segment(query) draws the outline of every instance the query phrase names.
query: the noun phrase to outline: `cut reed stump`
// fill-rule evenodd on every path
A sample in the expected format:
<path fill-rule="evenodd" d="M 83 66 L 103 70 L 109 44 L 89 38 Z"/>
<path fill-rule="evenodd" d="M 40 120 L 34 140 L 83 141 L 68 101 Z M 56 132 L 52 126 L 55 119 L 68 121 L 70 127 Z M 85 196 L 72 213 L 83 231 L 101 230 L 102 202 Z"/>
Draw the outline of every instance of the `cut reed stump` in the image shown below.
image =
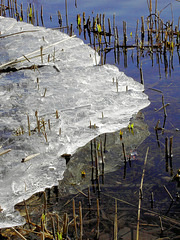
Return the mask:
<path fill-rule="evenodd" d="M 79 204 L 79 214 L 80 228 L 80 233 L 79 240 L 82 240 L 83 232 L 83 223 L 82 210 L 82 206 L 80 201 Z"/>
<path fill-rule="evenodd" d="M 145 173 L 145 169 L 147 161 L 148 151 L 149 153 L 149 146 L 147 149 L 145 158 L 144 163 L 143 171 L 141 181 L 139 192 L 139 198 L 138 211 L 137 226 L 136 240 L 139 240 L 139 233 L 140 217 L 141 206 L 142 198 L 142 194 L 143 182 Z"/>
<path fill-rule="evenodd" d="M 76 240 L 78 240 L 77 229 L 76 219 L 75 206 L 75 201 L 73 198 L 73 214 L 74 222 L 75 234 Z"/>
<path fill-rule="evenodd" d="M 115 211 L 114 224 L 114 240 L 117 240 L 118 238 L 117 233 L 118 235 L 118 230 L 117 217 L 117 199 L 115 199 Z"/>

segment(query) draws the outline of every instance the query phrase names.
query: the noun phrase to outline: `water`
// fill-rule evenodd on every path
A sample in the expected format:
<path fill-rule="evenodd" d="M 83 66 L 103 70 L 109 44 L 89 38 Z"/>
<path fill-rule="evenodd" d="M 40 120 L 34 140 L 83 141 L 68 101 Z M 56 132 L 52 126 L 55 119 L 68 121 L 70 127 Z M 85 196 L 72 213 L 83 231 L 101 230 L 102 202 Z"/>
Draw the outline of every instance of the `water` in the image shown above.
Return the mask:
<path fill-rule="evenodd" d="M 34 193 L 42 190 L 46 187 L 50 187 L 58 182 L 62 178 L 65 168 L 65 160 L 60 156 L 64 154 L 72 154 L 80 147 L 84 145 L 94 137 L 106 132 L 112 132 L 128 125 L 129 119 L 141 109 L 149 104 L 147 97 L 143 92 L 144 88 L 141 84 L 136 82 L 122 73 L 113 65 L 98 66 L 99 58 L 93 49 L 88 46 L 83 44 L 82 40 L 75 38 L 70 38 L 65 34 L 55 31 L 36 28 L 29 24 L 18 22 L 13 19 L 9 19 L 1 18 L 1 33 L 5 35 L 19 32 L 25 30 L 30 32 L 18 35 L 14 38 L 9 37 L 2 39 L 1 46 L 6 49 L 10 62 L 14 59 L 20 60 L 24 60 L 23 55 L 30 60 L 24 61 L 12 65 L 17 69 L 22 69 L 18 72 L 1 74 L 1 107 L 3 111 L 1 116 L 2 146 L 5 149 L 11 149 L 10 152 L 2 156 L 1 177 L 1 207 L 4 210 L 1 215 L 1 227 L 23 223 L 13 211 L 13 206 L 18 202 L 29 197 Z M 43 57 L 38 56 L 40 50 L 40 46 L 43 46 Z M 33 70 L 33 66 L 39 66 L 41 63 L 44 67 Z M 35 114 L 36 110 L 39 121 L 40 128 L 38 128 L 37 121 Z M 2 64 L 0 68 L 8 61 L 1 58 Z M 96 124 L 96 127 L 90 128 L 90 120 L 92 125 Z M 50 55 L 50 63 L 48 61 L 47 55 Z M 31 125 L 27 128 L 28 119 Z M 26 157 L 30 156 L 30 160 L 26 161 Z M 117 83 L 113 84 L 113 77 Z M 50 120 L 50 129 L 47 125 Z M 58 110 L 58 114 L 54 113 Z"/>
<path fill-rule="evenodd" d="M 136 2 L 132 0 L 128 1 L 128 2 L 123 0 L 118 2 L 114 1 L 102 1 L 98 0 L 98 1 L 93 0 L 89 2 L 81 0 L 77 1 L 77 8 L 75 8 L 75 1 L 67 1 L 69 16 L 68 14 L 69 23 L 74 23 L 74 19 L 76 19 L 77 14 L 81 14 L 85 12 L 87 16 L 94 14 L 95 17 L 97 13 L 101 14 L 105 13 L 108 17 L 112 18 L 114 13 L 116 14 L 117 18 L 117 25 L 119 28 L 122 27 L 122 21 L 126 21 L 128 24 L 128 26 L 132 26 L 136 27 L 136 20 L 142 16 L 148 16 L 149 14 L 147 5 L 147 1 L 143 0 L 137 0 Z M 58 1 L 53 0 L 50 5 L 49 2 L 45 0 L 34 0 L 32 1 L 22 1 L 25 10 L 28 3 L 34 3 L 36 9 L 40 9 L 41 5 L 43 5 L 45 22 L 45 26 L 52 26 L 57 27 L 57 11 L 59 10 L 62 15 L 64 23 L 66 14 L 65 9 L 65 1 L 63 0 Z M 158 10 L 161 11 L 160 16 L 165 21 L 172 20 L 171 6 L 172 6 L 174 21 L 177 25 L 179 14 L 179 4 L 177 0 L 170 1 L 166 0 L 162 1 L 158 1 Z M 50 22 L 50 16 L 52 16 L 52 22 Z M 155 1 L 153 1 L 153 6 L 155 6 Z"/>
<path fill-rule="evenodd" d="M 143 161 L 147 146 L 150 146 L 148 172 L 148 183 L 153 186 L 151 190 L 155 191 L 157 199 L 166 201 L 167 199 L 166 192 L 162 191 L 163 184 L 169 187 L 171 192 L 174 194 L 180 190 L 177 187 L 176 183 L 171 183 L 171 177 L 170 173 L 165 171 L 164 150 L 165 137 L 173 135 L 173 169 L 174 175 L 180 167 L 178 160 L 179 152 L 179 142 L 180 138 L 178 129 L 180 116 L 179 107 L 180 100 L 179 97 L 179 90 L 180 88 L 178 79 L 179 75 L 179 52 L 174 52 L 173 57 L 173 67 L 169 62 L 167 70 L 165 68 L 164 59 L 160 60 L 158 65 L 157 62 L 160 55 L 153 53 L 153 61 L 149 56 L 148 52 L 144 51 L 144 54 L 141 58 L 143 72 L 145 85 L 145 93 L 147 93 L 152 104 L 142 112 L 145 114 L 145 121 L 149 126 L 151 134 L 141 146 L 138 150 L 139 158 Z M 76 18 L 76 14 L 85 11 L 86 15 L 96 16 L 96 13 L 106 13 L 106 16 L 112 18 L 112 14 L 116 12 L 116 23 L 122 30 L 122 19 L 128 22 L 128 37 L 130 40 L 130 32 L 135 33 L 136 24 L 136 20 L 143 15 L 145 16 L 149 15 L 146 1 L 132 1 L 130 4 L 125 1 L 111 3 L 111 4 L 99 1 L 94 4 L 92 0 L 90 3 L 78 1 L 78 7 L 77 9 L 73 7 L 74 3 L 68 3 L 69 21 L 74 23 L 74 19 Z M 45 1 L 36 1 L 38 7 L 43 3 L 44 9 L 45 26 L 57 27 L 57 18 L 55 9 L 60 10 L 63 15 L 63 21 L 65 24 L 65 19 L 64 2 L 54 1 L 50 5 Z M 159 135 L 160 143 L 160 148 L 158 147 L 154 130 L 154 128 L 159 118 L 161 127 L 164 120 L 164 118 L 162 110 L 156 113 L 155 113 L 154 108 L 158 109 L 162 106 L 160 93 L 150 90 L 149 88 L 155 88 L 163 91 L 165 102 L 171 104 L 167 109 L 168 116 L 165 127 L 165 133 Z M 124 65 L 124 57 L 121 53 L 120 59 L 120 63 L 117 65 L 119 69 L 139 82 L 140 81 L 139 68 L 137 67 L 136 56 L 136 51 L 133 52 L 134 62 L 132 60 L 132 50 L 128 50 L 128 63 L 126 68 Z M 180 3 L 176 1 L 172 1 L 174 19 L 175 25 L 179 16 L 179 11 L 178 11 Z M 169 6 L 161 12 L 161 17 L 167 21 L 172 18 L 171 7 Z M 158 5 L 158 9 L 162 9 L 170 2 L 166 1 L 159 1 Z M 114 56 L 112 51 L 108 55 L 107 62 L 114 64 Z M 112 184 L 120 178 L 118 175 L 119 171 L 112 175 L 114 176 L 111 180 Z M 127 183 L 131 185 L 132 178 L 127 178 Z M 119 191 L 117 186 L 116 186 L 112 193 Z M 48 20 L 51 14 L 53 21 Z M 168 61 L 172 57 L 168 54 Z M 136 174 L 136 168 L 132 171 Z M 107 185 L 112 185 L 110 183 L 106 182 Z M 77 29 L 74 33 L 78 34 Z M 127 190 L 124 186 L 123 190 Z M 109 188 L 107 192 L 111 192 Z M 172 213 L 171 213 L 174 218 L 173 211 Z"/>

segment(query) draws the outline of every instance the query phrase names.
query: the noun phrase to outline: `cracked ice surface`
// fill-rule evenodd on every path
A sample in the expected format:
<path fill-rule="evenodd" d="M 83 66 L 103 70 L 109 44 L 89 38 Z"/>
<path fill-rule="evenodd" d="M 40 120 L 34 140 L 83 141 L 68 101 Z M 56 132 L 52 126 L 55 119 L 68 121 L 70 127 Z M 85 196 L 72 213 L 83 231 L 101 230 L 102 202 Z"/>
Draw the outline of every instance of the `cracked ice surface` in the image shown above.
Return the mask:
<path fill-rule="evenodd" d="M 33 26 L 29 24 L 18 22 L 14 19 L 0 17 L 0 70 L 9 67 L 14 67 L 22 70 L 0 74 L 0 137 L 2 147 L 1 151 L 12 149 L 9 153 L 0 156 L 0 205 L 3 210 L 0 214 L 0 228 L 20 224 L 24 221 L 14 209 L 15 204 L 29 197 L 34 193 L 56 184 L 62 178 L 66 167 L 65 162 L 61 155 L 65 153 L 72 153 L 98 135 L 102 133 L 115 131 L 127 126 L 132 115 L 150 104 L 148 98 L 143 92 L 143 86 L 121 72 L 114 66 L 110 65 L 98 66 L 99 57 L 92 48 L 84 44 L 82 40 L 75 37 L 71 38 L 67 35 L 58 31 Z M 40 120 L 44 119 L 45 125 L 38 134 L 35 110 Z M 22 163 L 21 159 L 36 153 L 41 153 L 27 162 Z M 24 129 L 24 134 L 16 136 L 15 130 L 21 127 Z M 31 136 L 28 135 L 27 114 L 29 115 L 30 122 Z M 39 69 L 22 69 L 38 65 Z M 89 129 L 90 122 L 98 127 Z M 5 63 L 16 60 L 11 66 Z M 48 129 L 48 118 L 52 129 Z M 41 59 L 40 52 L 41 45 L 43 55 Z M 56 110 L 58 110 L 59 118 L 55 116 Z M 45 132 L 47 136 L 47 143 L 45 137 Z M 113 77 L 116 82 L 113 84 Z M 117 93 L 116 80 L 118 85 Z M 37 85 L 37 77 L 39 82 Z"/>

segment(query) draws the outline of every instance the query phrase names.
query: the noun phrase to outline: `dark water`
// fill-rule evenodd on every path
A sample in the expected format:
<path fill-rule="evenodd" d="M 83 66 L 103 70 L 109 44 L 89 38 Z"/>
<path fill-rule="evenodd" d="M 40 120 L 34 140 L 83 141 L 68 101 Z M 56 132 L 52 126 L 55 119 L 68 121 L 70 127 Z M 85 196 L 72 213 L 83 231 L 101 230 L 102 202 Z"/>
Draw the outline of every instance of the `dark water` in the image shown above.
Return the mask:
<path fill-rule="evenodd" d="M 149 126 L 150 135 L 136 150 L 138 155 L 136 161 L 132 161 L 131 168 L 127 163 L 126 170 L 126 178 L 124 178 L 124 166 L 112 173 L 106 174 L 104 184 L 101 188 L 101 219 L 100 230 L 102 238 L 107 239 L 113 239 L 113 227 L 115 207 L 114 198 L 120 199 L 118 202 L 118 239 L 135 239 L 135 235 L 137 220 L 137 210 L 139 198 L 139 190 L 142 174 L 143 164 L 147 148 L 149 147 L 145 176 L 144 179 L 142 208 L 147 210 L 142 210 L 140 232 L 141 239 L 158 239 L 158 237 L 170 237 L 166 239 L 177 239 L 180 234 L 180 219 L 180 201 L 177 196 L 180 194 L 180 189 L 177 182 L 171 180 L 180 168 L 180 149 L 179 145 L 180 141 L 180 110 L 179 106 L 180 100 L 180 95 L 179 66 L 180 62 L 179 51 L 176 46 L 173 52 L 167 52 L 167 65 L 163 54 L 154 51 L 151 55 L 147 50 L 144 50 L 140 58 L 140 64 L 137 63 L 137 49 L 128 49 L 127 54 L 127 66 L 124 65 L 124 56 L 123 51 L 120 51 L 120 62 L 115 64 L 120 69 L 140 83 L 140 73 L 139 68 L 141 63 L 144 77 L 145 93 L 150 97 L 151 105 L 142 111 L 145 117 L 145 123 Z M 107 18 L 113 19 L 113 14 L 115 13 L 116 24 L 119 30 L 120 38 L 122 42 L 122 21 L 127 21 L 127 34 L 129 42 L 134 42 L 134 38 L 136 27 L 136 21 L 143 16 L 146 18 L 149 14 L 146 0 L 132 1 L 87 1 L 77 0 L 77 8 L 75 8 L 75 1 L 68 1 L 68 18 L 69 24 L 73 23 L 75 35 L 79 35 L 76 26 L 76 15 L 85 12 L 86 17 L 105 13 Z M 30 1 L 35 4 L 35 8 L 40 9 L 42 4 L 44 8 L 44 18 L 45 26 L 50 27 L 58 27 L 57 10 L 61 12 L 63 20 L 63 25 L 65 25 L 65 5 L 64 1 L 53 0 L 49 1 Z M 174 25 L 178 25 L 180 2 L 175 1 L 162 0 L 158 2 L 158 10 L 162 10 L 160 16 L 165 22 L 174 20 Z M 156 112 L 154 111 L 162 106 L 162 94 L 150 88 L 161 90 L 163 93 L 165 102 L 170 104 L 167 108 L 167 116 L 164 129 L 164 132 L 159 131 L 159 146 L 158 144 L 154 128 L 158 120 L 160 120 L 159 126 L 163 128 L 164 116 L 163 110 Z M 92 239 L 96 234 L 96 219 L 96 211 L 92 210 L 90 218 L 91 220 L 86 224 L 87 217 L 84 217 L 85 221 L 85 228 L 88 233 L 84 235 L 85 239 L 89 238 Z M 165 138 L 173 136 L 173 148 L 172 167 L 168 166 L 167 172 L 165 161 Z M 70 206 L 62 207 L 65 202 L 74 196 L 69 196 L 66 198 L 60 198 L 52 209 L 60 213 L 68 211 L 72 219 L 72 203 Z M 81 201 L 84 208 L 84 214 L 87 215 L 87 198 L 78 196 L 76 202 Z M 114 64 L 114 53 L 112 50 L 107 56 L 107 63 Z M 92 193 L 93 209 L 96 208 L 96 203 L 97 193 Z M 153 210 L 150 201 L 152 192 L 153 192 L 155 201 Z M 171 199 L 164 186 L 168 189 L 175 201 L 172 204 Z M 162 215 L 163 233 L 159 217 Z M 116 150 L 115 149 L 111 157 L 116 158 Z M 153 11 L 154 9 L 155 1 L 153 1 Z M 133 38 L 129 35 L 133 32 Z M 27 5 L 25 0 L 24 7 Z M 80 37 L 83 39 L 83 33 Z M 51 15 L 52 21 L 49 20 Z M 92 185 L 90 190 L 93 191 Z M 87 189 L 83 191 L 87 193 Z M 52 192 L 51 195 L 56 196 Z M 137 207 L 129 205 L 132 204 Z"/>

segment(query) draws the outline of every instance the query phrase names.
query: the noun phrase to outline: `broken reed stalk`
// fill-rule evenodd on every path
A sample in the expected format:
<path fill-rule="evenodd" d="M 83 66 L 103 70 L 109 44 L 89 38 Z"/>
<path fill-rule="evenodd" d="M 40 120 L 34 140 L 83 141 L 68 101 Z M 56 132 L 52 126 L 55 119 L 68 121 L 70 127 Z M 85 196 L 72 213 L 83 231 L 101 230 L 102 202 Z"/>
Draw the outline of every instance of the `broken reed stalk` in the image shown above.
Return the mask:
<path fill-rule="evenodd" d="M 0 156 L 1 156 L 11 151 L 11 149 L 8 149 L 2 152 L 0 152 Z"/>
<path fill-rule="evenodd" d="M 44 135 L 46 142 L 48 142 L 47 135 L 46 131 Z"/>
<path fill-rule="evenodd" d="M 41 4 L 41 21 L 43 28 L 44 26 L 43 13 L 43 6 Z"/>
<path fill-rule="evenodd" d="M 28 161 L 41 154 L 39 153 L 34 154 L 30 155 L 25 158 L 24 159 L 23 157 L 21 162 L 23 163 Z"/>
<path fill-rule="evenodd" d="M 137 68 L 139 68 L 139 51 L 137 46 Z"/>
<path fill-rule="evenodd" d="M 173 137 L 172 135 L 170 138 L 169 152 L 169 158 L 172 158 L 173 154 L 172 151 Z"/>
<path fill-rule="evenodd" d="M 37 123 L 38 133 L 40 133 L 40 128 L 41 130 L 40 125 L 40 120 L 37 120 Z"/>
<path fill-rule="evenodd" d="M 143 49 L 144 45 L 144 38 L 145 34 L 143 33 L 145 33 L 144 24 L 144 18 L 142 15 L 141 20 L 142 24 L 141 29 L 141 40 L 142 44 L 141 46 Z"/>
<path fill-rule="evenodd" d="M 154 195 L 152 191 L 151 196 L 151 207 L 153 210 L 154 204 Z"/>
<path fill-rule="evenodd" d="M 171 177 L 173 175 L 173 171 L 172 160 L 173 155 L 172 150 L 173 137 L 174 136 L 170 137 L 170 142 L 169 151 L 170 165 Z"/>
<path fill-rule="evenodd" d="M 160 120 L 158 120 L 156 126 L 155 127 L 156 137 L 158 145 L 159 148 L 160 146 L 159 138 L 158 131 L 159 127 L 158 126 L 160 122 Z"/>
<path fill-rule="evenodd" d="M 96 171 L 96 179 L 98 179 L 99 175 L 99 166 L 98 155 L 98 151 L 96 151 L 95 163 Z"/>
<path fill-rule="evenodd" d="M 76 219 L 75 206 L 75 201 L 73 198 L 73 212 L 74 224 L 75 232 L 76 240 L 78 240 L 77 229 Z"/>
<path fill-rule="evenodd" d="M 23 55 L 25 59 L 29 62 L 32 62 L 24 55 Z"/>
<path fill-rule="evenodd" d="M 45 97 L 47 90 L 47 89 L 46 87 L 43 95 L 43 97 Z"/>
<path fill-rule="evenodd" d="M 50 119 L 48 119 L 48 126 L 49 130 L 51 130 L 50 121 Z"/>
<path fill-rule="evenodd" d="M 168 137 L 166 137 L 165 140 L 165 153 L 166 167 L 166 172 L 168 172 L 168 158 L 169 154 L 168 147 Z"/>
<path fill-rule="evenodd" d="M 126 49 L 127 43 L 127 32 L 126 34 L 127 30 L 127 25 L 125 21 L 123 21 L 123 34 L 124 38 L 123 43 L 123 45 Z"/>
<path fill-rule="evenodd" d="M 28 127 L 29 136 L 31 136 L 30 125 L 29 115 L 27 114 Z"/>
<path fill-rule="evenodd" d="M 120 46 L 119 40 L 119 37 L 118 28 L 116 25 L 116 39 L 117 37 L 116 41 L 117 39 L 117 43 L 118 51 Z"/>
<path fill-rule="evenodd" d="M 43 46 L 41 46 L 40 49 L 41 62 L 43 65 Z"/>
<path fill-rule="evenodd" d="M 168 190 L 165 185 L 163 186 L 166 191 L 171 199 L 173 202 L 174 200 L 172 196 Z"/>
<path fill-rule="evenodd" d="M 37 78 L 37 85 L 39 91 L 39 78 Z"/>
<path fill-rule="evenodd" d="M 109 45 L 111 42 L 111 34 L 112 36 L 111 26 L 110 19 L 108 17 L 108 21 L 109 33 Z"/>
<path fill-rule="evenodd" d="M 95 192 L 94 181 L 94 166 L 92 166 L 91 178 L 93 190 L 93 192 Z"/>
<path fill-rule="evenodd" d="M 44 200 L 43 210 L 44 216 L 46 214 L 47 210 L 47 201 L 46 192 L 44 190 L 43 194 Z"/>
<path fill-rule="evenodd" d="M 23 200 L 25 208 L 25 210 L 27 218 L 27 222 L 29 226 L 29 229 L 31 229 L 30 221 L 31 223 L 30 219 L 29 214 L 27 207 L 26 202 L 27 201 Z"/>
<path fill-rule="evenodd" d="M 1 0 L 1 4 L 0 7 L 1 5 L 0 10 L 0 16 L 4 16 L 5 18 L 6 14 L 5 9 L 5 4 L 4 6 L 3 0 Z"/>
<path fill-rule="evenodd" d="M 60 231 L 60 223 L 58 214 L 55 214 L 56 218 L 56 222 L 57 230 L 58 234 Z"/>
<path fill-rule="evenodd" d="M 165 107 L 169 106 L 171 104 L 169 103 L 166 104 L 160 108 L 155 111 L 156 112 L 160 111 L 161 110 Z"/>
<path fill-rule="evenodd" d="M 124 161 L 126 164 L 126 153 L 124 143 L 122 143 L 123 153 L 124 157 Z"/>
<path fill-rule="evenodd" d="M 67 4 L 67 0 L 65 0 L 65 4 L 66 16 L 66 22 L 67 30 L 67 34 L 69 32 L 68 19 L 68 15 Z"/>
<path fill-rule="evenodd" d="M 83 224 L 82 211 L 82 206 L 80 201 L 79 204 L 79 214 L 80 228 L 80 233 L 79 240 L 82 240 L 83 230 Z"/>
<path fill-rule="evenodd" d="M 107 136 L 105 132 L 104 139 L 104 154 L 106 151 L 106 144 Z"/>
<path fill-rule="evenodd" d="M 62 17 L 60 11 L 58 9 L 58 20 L 59 26 L 61 29 L 62 25 Z"/>
<path fill-rule="evenodd" d="M 1 4 L 0 11 L 0 16 L 3 16 L 2 9 L 2 0 L 1 0 Z"/>
<path fill-rule="evenodd" d="M 33 2 L 33 16 L 32 14 L 33 18 L 33 25 L 35 25 L 35 7 Z"/>
<path fill-rule="evenodd" d="M 166 107 L 165 106 L 164 99 L 164 95 L 162 95 L 162 102 L 164 111 L 164 115 L 167 116 Z"/>
<path fill-rule="evenodd" d="M 86 22 L 85 16 L 85 12 L 83 12 L 83 28 L 85 28 Z"/>
<path fill-rule="evenodd" d="M 161 229 L 161 234 L 162 234 L 164 230 L 162 222 L 162 219 L 160 215 L 159 217 Z"/>
<path fill-rule="evenodd" d="M 100 198 L 100 191 L 101 193 L 100 186 L 99 174 L 96 179 L 96 183 L 97 187 L 96 186 L 98 194 L 98 198 Z"/>
<path fill-rule="evenodd" d="M 27 240 L 24 236 L 13 227 L 12 228 L 19 237 L 24 240 Z"/>
<path fill-rule="evenodd" d="M 99 234 L 100 236 L 99 231 L 100 217 L 99 203 L 99 199 L 97 199 L 97 234 L 96 239 L 99 239 Z"/>
<path fill-rule="evenodd" d="M 145 173 L 145 169 L 147 161 L 148 151 L 149 153 L 149 146 L 147 149 L 145 158 L 144 163 L 143 171 L 141 181 L 139 194 L 139 198 L 138 211 L 137 226 L 136 240 L 139 240 L 139 232 L 140 216 L 141 206 L 142 198 L 142 194 L 143 182 Z"/>
<path fill-rule="evenodd" d="M 159 128 L 160 119 L 159 119 L 156 124 L 155 128 L 153 128 L 157 131 Z"/>
<path fill-rule="evenodd" d="M 157 0 L 155 2 L 155 27 L 157 33 L 157 16 L 158 12 L 157 7 Z M 159 18 L 158 19 L 159 21 Z"/>
<path fill-rule="evenodd" d="M 9 0 L 8 0 L 7 7 L 8 7 L 9 17 L 11 16 L 10 9 L 10 4 Z"/>
<path fill-rule="evenodd" d="M 52 233 L 54 239 L 56 239 L 56 236 L 55 225 L 53 216 L 50 214 L 51 221 Z"/>
<path fill-rule="evenodd" d="M 63 232 L 62 237 L 65 239 L 67 239 L 68 233 L 68 216 L 66 212 L 64 215 L 63 228 Z"/>
<path fill-rule="evenodd" d="M 44 132 L 46 131 L 45 127 L 45 123 L 43 118 L 42 121 L 41 119 L 42 125 Z"/>
<path fill-rule="evenodd" d="M 89 208 L 91 206 L 91 202 L 90 191 L 90 186 L 88 186 L 88 200 Z"/>
<path fill-rule="evenodd" d="M 118 230 L 117 217 L 117 199 L 115 199 L 115 212 L 114 225 L 114 240 L 115 240 L 119 239 L 117 238 Z"/>
<path fill-rule="evenodd" d="M 116 76 L 116 87 L 118 93 L 118 78 Z"/>
<path fill-rule="evenodd" d="M 95 161 L 96 175 L 96 179 L 98 179 L 98 169 L 99 171 L 98 166 L 98 153 L 97 149 L 96 138 L 94 140 L 94 151 Z"/>
<path fill-rule="evenodd" d="M 102 184 L 104 184 L 104 159 L 103 152 L 102 141 L 100 141 L 101 154 L 102 164 Z"/>
<path fill-rule="evenodd" d="M 59 118 L 58 111 L 57 109 L 56 111 L 56 119 L 58 119 Z"/>
<path fill-rule="evenodd" d="M 91 164 L 93 168 L 94 163 L 93 162 L 93 143 L 91 139 Z"/>
<path fill-rule="evenodd" d="M 73 34 L 73 24 L 71 24 L 70 27 L 70 31 L 69 36 L 71 37 Z"/>
<path fill-rule="evenodd" d="M 137 20 L 136 30 L 135 39 L 135 43 L 138 48 L 138 28 L 139 20 Z"/>
<path fill-rule="evenodd" d="M 140 73 L 141 84 L 144 85 L 143 72 L 142 68 L 142 64 L 141 62 Z"/>

